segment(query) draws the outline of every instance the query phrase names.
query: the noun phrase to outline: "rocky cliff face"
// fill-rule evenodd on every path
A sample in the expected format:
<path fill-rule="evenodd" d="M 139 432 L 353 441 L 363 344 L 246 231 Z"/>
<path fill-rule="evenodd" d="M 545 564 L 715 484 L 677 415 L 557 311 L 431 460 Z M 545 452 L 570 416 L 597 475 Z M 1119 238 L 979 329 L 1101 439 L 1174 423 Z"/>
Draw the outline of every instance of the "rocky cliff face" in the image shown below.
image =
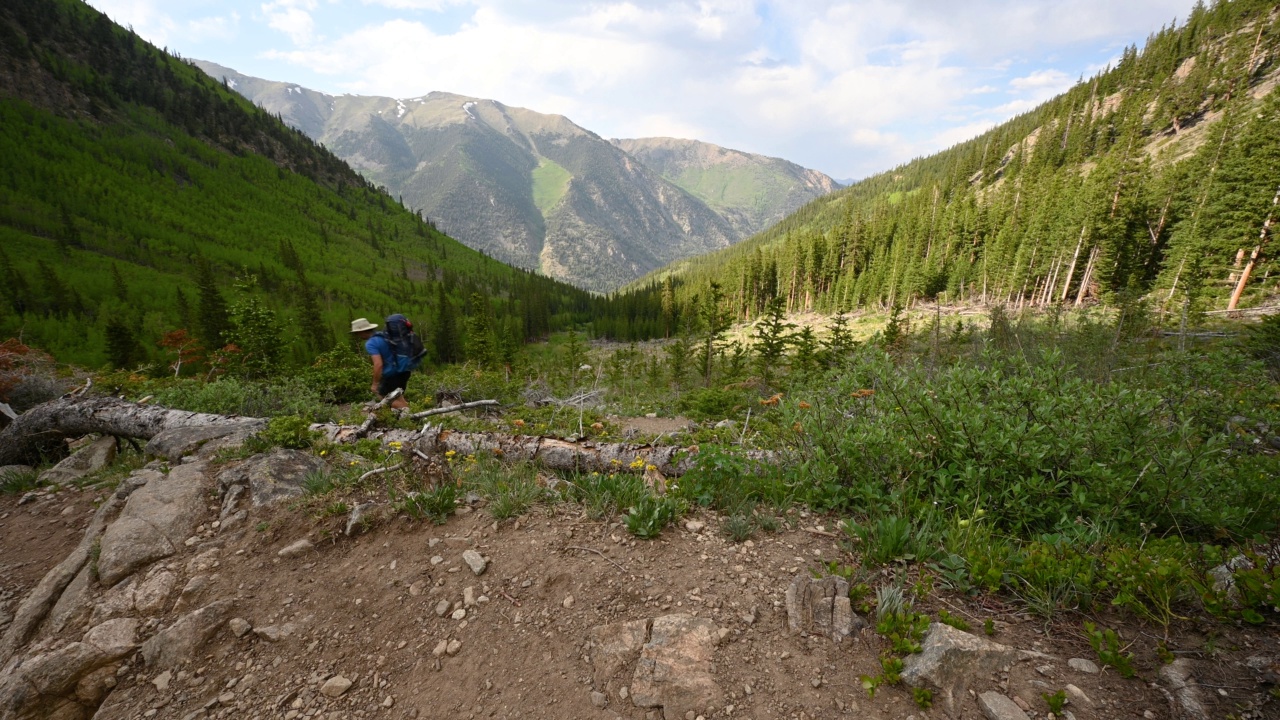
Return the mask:
<path fill-rule="evenodd" d="M 696 182 L 688 163 L 653 165 L 645 158 L 660 156 L 658 141 L 607 141 L 561 116 L 543 114 L 493 101 L 437 92 L 413 99 L 326 95 L 294 85 L 249 77 L 213 63 L 197 62 L 201 68 L 330 148 L 374 183 L 385 186 L 407 206 L 422 211 L 445 232 L 501 260 L 597 291 L 609 291 L 669 262 L 729 246 L 777 220 L 802 203 L 835 187 L 827 177 L 786 162 L 686 141 L 660 141 L 682 149 L 689 145 L 702 161 L 703 175 L 717 181 Z M 645 150 L 640 156 L 628 154 L 627 142 Z"/>

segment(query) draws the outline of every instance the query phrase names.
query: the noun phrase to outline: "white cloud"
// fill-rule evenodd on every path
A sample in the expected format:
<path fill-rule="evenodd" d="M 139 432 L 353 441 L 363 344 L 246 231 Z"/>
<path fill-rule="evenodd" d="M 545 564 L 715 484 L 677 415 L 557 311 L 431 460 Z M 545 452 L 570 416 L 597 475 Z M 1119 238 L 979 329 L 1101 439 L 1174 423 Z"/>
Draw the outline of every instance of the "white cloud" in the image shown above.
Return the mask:
<path fill-rule="evenodd" d="M 268 26 L 289 36 L 294 45 L 306 45 L 312 41 L 314 32 L 314 22 L 311 13 L 316 7 L 315 0 L 275 0 L 263 4 L 260 9 L 267 19 Z"/>
<path fill-rule="evenodd" d="M 933 0 L 638 0 L 356 0 L 198 0 L 163 5 L 159 0 L 94 0 L 152 40 L 169 44 L 191 38 L 263 37 L 252 29 L 274 29 L 275 46 L 240 49 L 246 68 L 229 56 L 206 57 L 251 74 L 255 64 L 270 69 L 270 79 L 311 82 L 318 90 L 411 97 L 439 89 L 562 115 L 606 137 L 661 135 L 693 137 L 744 150 L 779 156 L 841 176 L 864 176 L 907 159 L 954 144 L 1069 87 L 1081 73 L 1093 74 L 1122 46 L 1141 41 L 1156 28 L 1188 10 L 1194 0 L 978 0 L 944 3 Z M 243 21 L 223 9 L 223 3 L 242 7 Z"/>

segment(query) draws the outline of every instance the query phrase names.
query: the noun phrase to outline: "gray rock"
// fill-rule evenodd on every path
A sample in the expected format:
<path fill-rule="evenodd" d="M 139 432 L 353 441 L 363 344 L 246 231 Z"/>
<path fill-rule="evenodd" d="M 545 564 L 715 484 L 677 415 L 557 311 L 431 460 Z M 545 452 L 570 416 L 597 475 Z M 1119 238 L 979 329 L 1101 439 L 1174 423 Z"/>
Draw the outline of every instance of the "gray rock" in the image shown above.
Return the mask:
<path fill-rule="evenodd" d="M 487 569 L 488 562 L 481 554 L 474 550 L 465 550 L 462 555 L 463 559 L 476 576 L 482 575 Z"/>
<path fill-rule="evenodd" d="M 448 642 L 446 649 L 446 654 L 452 657 L 458 653 L 462 646 L 461 640 L 453 639 Z"/>
<path fill-rule="evenodd" d="M 1016 650 L 956 629 L 942 623 L 932 623 L 923 643 L 922 652 L 908 657 L 901 675 L 904 682 L 912 687 L 927 687 L 935 690 L 935 702 L 940 702 L 944 710 L 953 716 L 957 714 L 957 702 L 966 694 L 970 681 L 983 678 L 1016 661 L 1019 657 Z"/>
<path fill-rule="evenodd" d="M 355 505 L 352 509 L 347 522 L 344 533 L 347 536 L 351 536 L 357 529 L 362 527 L 365 514 L 377 504 L 373 502 L 367 502 Z"/>
<path fill-rule="evenodd" d="M 591 702 L 596 708 L 603 709 L 608 705 L 608 698 L 604 693 L 597 691 L 591 691 Z"/>
<path fill-rule="evenodd" d="M 849 585 L 846 579 L 835 576 L 817 579 L 806 573 L 795 575 L 785 594 L 785 602 L 788 615 L 788 626 L 792 633 L 811 632 L 830 637 L 834 641 L 839 642 L 863 626 L 863 621 L 854 615 L 849 597 Z"/>
<path fill-rule="evenodd" d="M 1098 665 L 1092 661 L 1084 658 L 1072 658 L 1068 660 L 1068 666 L 1072 669 L 1076 671 L 1088 674 L 1096 674 L 1100 673 L 1100 669 Z"/>
<path fill-rule="evenodd" d="M 297 630 L 297 626 L 293 623 L 286 623 L 280 626 L 270 626 L 255 628 L 253 631 L 256 635 L 270 642 L 277 642 L 293 635 Z"/>
<path fill-rule="evenodd" d="M 596 688 L 602 690 L 606 689 L 608 681 L 637 660 L 644 646 L 648 642 L 651 620 L 645 619 L 600 626 L 591 629 L 588 635 L 591 645 L 591 654 Z"/>
<path fill-rule="evenodd" d="M 650 628 L 649 641 L 643 646 L 630 689 L 632 701 L 638 707 L 661 707 L 666 720 L 682 717 L 687 711 L 698 711 L 720 703 L 723 693 L 712 677 L 711 662 L 718 639 L 717 627 L 711 620 L 687 615 L 669 615 L 655 618 Z"/>
<path fill-rule="evenodd" d="M 294 542 L 278 551 L 278 556 L 283 557 L 294 557 L 305 553 L 313 548 L 313 543 L 308 539 L 304 538 Z"/>
<path fill-rule="evenodd" d="M 339 697 L 348 691 L 354 683 L 352 681 L 340 675 L 335 675 L 327 680 L 320 688 L 320 693 L 330 698 L 335 698 Z"/>
<path fill-rule="evenodd" d="M 230 629 L 237 638 L 242 637 L 253 629 L 251 624 L 243 618 L 236 617 L 238 618 L 233 618 L 227 623 Z"/>
<path fill-rule="evenodd" d="M 80 479 L 105 467 L 115 459 L 117 451 L 117 442 L 114 436 L 104 436 L 81 448 L 48 470 L 41 473 L 39 477 L 40 482 L 64 485 Z"/>
<path fill-rule="evenodd" d="M 134 592 L 134 608 L 140 613 L 146 615 L 160 614 L 165 611 L 165 606 L 175 588 L 178 578 L 176 574 L 164 568 L 158 568 L 148 573 L 147 578 L 138 584 Z"/>
<path fill-rule="evenodd" d="M 1160 668 L 1159 678 L 1172 697 L 1174 717 L 1195 720 L 1207 720 L 1209 716 L 1201 697 L 1199 686 L 1192 676 L 1193 670 L 1192 660 L 1186 658 L 1180 658 L 1171 663 Z"/>
<path fill-rule="evenodd" d="M 247 491 L 247 486 L 240 484 L 233 484 L 225 490 L 223 497 L 223 502 L 219 517 L 220 522 L 225 522 L 227 518 L 235 514 L 237 505 L 241 496 Z"/>
<path fill-rule="evenodd" d="M 1028 720 L 1026 713 L 1011 699 L 999 693 L 992 691 L 988 691 L 980 694 L 978 698 L 978 704 L 983 713 L 988 720 Z"/>
<path fill-rule="evenodd" d="M 323 460 L 306 452 L 282 448 L 252 457 L 219 473 L 218 480 L 223 489 L 237 484 L 244 485 L 250 489 L 253 507 L 267 506 L 285 499 L 302 495 L 304 480 L 309 473 L 322 471 L 325 466 Z"/>
<path fill-rule="evenodd" d="M 142 654 L 147 667 L 159 669 L 172 667 L 184 660 L 193 658 L 198 648 L 205 642 L 225 623 L 235 604 L 230 600 L 220 600 L 187 614 L 142 644 Z"/>
<path fill-rule="evenodd" d="M 0 466 L 0 480 L 4 480 L 8 475 L 23 475 L 28 474 L 34 471 L 33 467 L 26 465 L 8 465 Z"/>
<path fill-rule="evenodd" d="M 136 639 L 139 626 L 139 620 L 135 618 L 117 618 L 105 622 L 87 631 L 81 641 L 96 648 L 103 654 L 107 661 L 112 661 L 123 658 L 139 646 Z"/>
<path fill-rule="evenodd" d="M 437 617 L 442 617 L 449 612 L 450 604 L 449 600 L 440 600 L 436 605 L 434 610 Z"/>
<path fill-rule="evenodd" d="M 251 435 L 266 427 L 265 421 L 256 419 L 241 422 L 199 426 L 170 428 L 162 431 L 150 439 L 145 448 L 147 455 L 162 457 L 177 462 L 188 455 L 196 454 L 210 441 L 223 441 L 216 444 L 220 447 L 227 447 L 241 444 Z"/>
<path fill-rule="evenodd" d="M 101 539 L 98 566 L 99 577 L 104 584 L 113 584 L 146 564 L 173 554 L 194 531 L 204 513 L 204 463 L 177 466 L 162 480 L 151 481 L 130 496 L 118 519 L 108 527 Z"/>
<path fill-rule="evenodd" d="M 50 629 L 56 633 L 69 625 L 78 624 L 87 619 L 91 609 L 91 596 L 90 589 L 92 578 L 92 569 L 87 563 L 61 594 L 49 615 L 47 622 Z"/>

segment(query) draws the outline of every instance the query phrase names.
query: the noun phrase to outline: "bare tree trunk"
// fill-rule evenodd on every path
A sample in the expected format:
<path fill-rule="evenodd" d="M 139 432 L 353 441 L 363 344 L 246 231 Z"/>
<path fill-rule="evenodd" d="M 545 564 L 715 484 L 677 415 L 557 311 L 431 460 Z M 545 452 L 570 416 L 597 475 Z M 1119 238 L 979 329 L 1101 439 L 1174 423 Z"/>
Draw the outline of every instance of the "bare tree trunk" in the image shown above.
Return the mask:
<path fill-rule="evenodd" d="M 1074 304 L 1077 306 L 1081 305 L 1087 293 L 1088 286 L 1091 280 L 1099 251 L 1099 247 L 1095 246 L 1091 251 L 1089 259 L 1082 277 L 1080 286 Z"/>
<path fill-rule="evenodd" d="M 1274 196 L 1272 206 L 1261 228 L 1258 243 L 1253 250 L 1248 263 L 1240 275 L 1239 281 L 1232 295 L 1227 310 L 1235 310 L 1242 295 L 1250 275 L 1256 264 L 1262 248 L 1266 241 L 1273 220 L 1276 207 L 1280 204 L 1280 186 Z"/>
<path fill-rule="evenodd" d="M 81 436 L 92 433 L 108 434 L 123 437 L 148 439 L 168 428 L 212 425 L 245 421 L 251 418 L 197 413 L 138 404 L 114 397 L 73 397 L 54 400 L 29 409 L 0 432 L 0 465 L 14 464 L 26 461 L 37 461 L 42 453 L 56 447 L 64 438 Z"/>
<path fill-rule="evenodd" d="M 1059 302 L 1065 301 L 1074 273 L 1087 228 L 1087 223 L 1083 225 L 1077 245 L 1065 283 L 1062 289 L 1062 294 Z"/>

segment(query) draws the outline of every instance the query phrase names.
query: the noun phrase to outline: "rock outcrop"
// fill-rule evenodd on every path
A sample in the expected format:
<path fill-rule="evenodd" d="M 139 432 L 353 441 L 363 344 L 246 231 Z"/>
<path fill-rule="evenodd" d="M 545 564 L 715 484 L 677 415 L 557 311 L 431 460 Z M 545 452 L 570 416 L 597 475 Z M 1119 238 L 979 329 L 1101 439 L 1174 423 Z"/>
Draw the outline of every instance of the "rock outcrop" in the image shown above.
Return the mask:
<path fill-rule="evenodd" d="M 117 439 L 111 436 L 104 436 L 79 449 L 53 467 L 41 473 L 39 478 L 42 483 L 65 485 L 85 477 L 107 466 L 115 459 L 117 452 Z"/>
<path fill-rule="evenodd" d="M 153 479 L 132 494 L 119 517 L 103 534 L 98 562 L 98 576 L 105 585 L 112 585 L 147 564 L 172 555 L 194 531 L 205 511 L 204 497 L 205 487 L 203 462 L 176 466 L 166 477 Z"/>

